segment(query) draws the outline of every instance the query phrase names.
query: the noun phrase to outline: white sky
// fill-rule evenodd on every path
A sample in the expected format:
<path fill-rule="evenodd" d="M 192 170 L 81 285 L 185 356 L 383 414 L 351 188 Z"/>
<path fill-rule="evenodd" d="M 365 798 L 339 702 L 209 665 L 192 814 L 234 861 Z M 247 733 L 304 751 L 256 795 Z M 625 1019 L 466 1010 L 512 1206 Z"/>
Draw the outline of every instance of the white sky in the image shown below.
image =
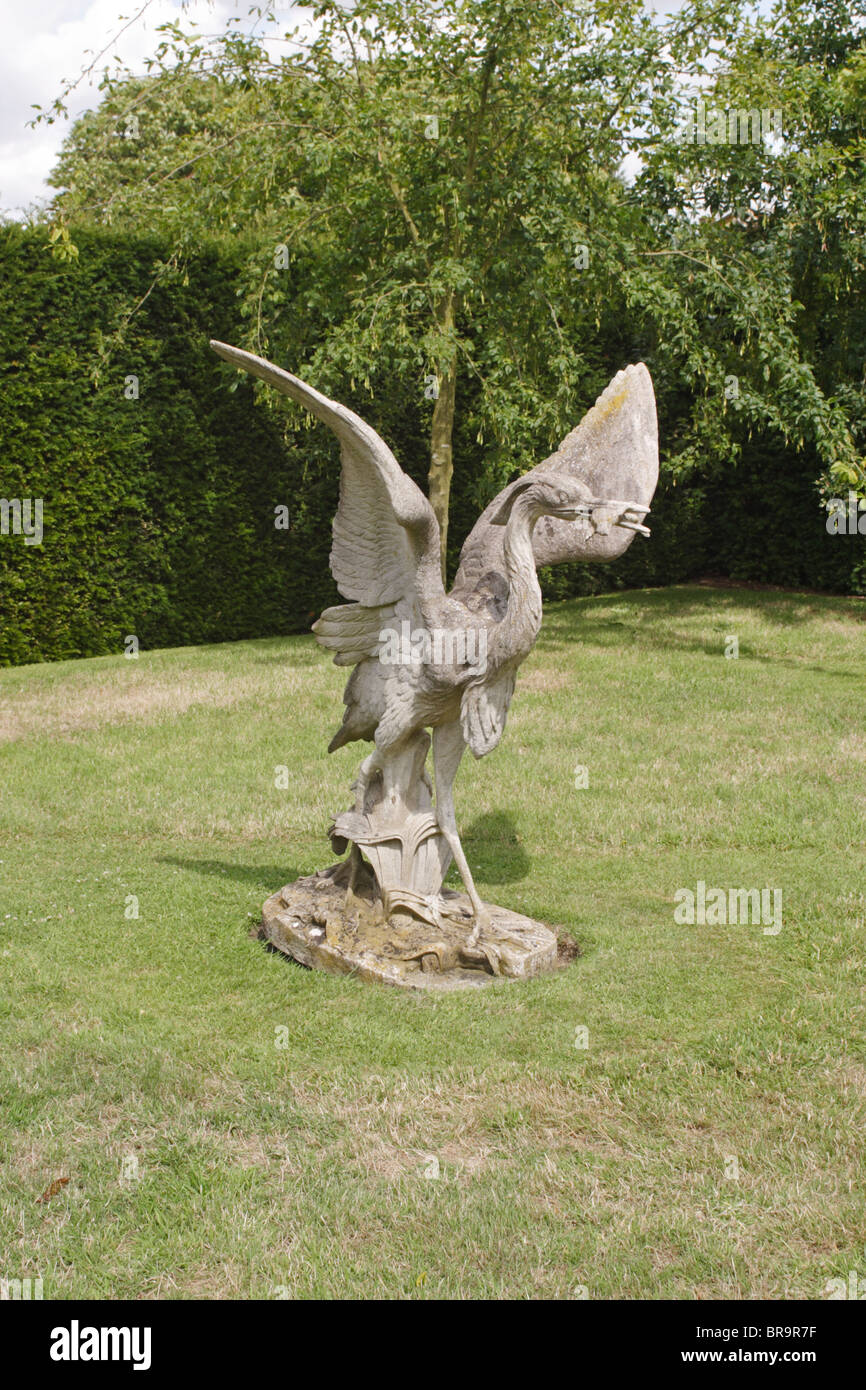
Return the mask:
<path fill-rule="evenodd" d="M 71 119 L 99 103 L 98 79 L 117 54 L 136 72 L 143 71 L 143 59 L 153 53 L 159 40 L 156 27 L 167 20 L 180 19 L 185 29 L 194 20 L 202 34 L 223 32 L 230 15 L 241 16 L 240 32 L 251 32 L 259 22 L 250 12 L 250 0 L 152 0 L 139 19 L 145 0 L 14 0 L 0 0 L 0 208 L 8 216 L 19 217 L 51 196 L 45 181 L 54 165 L 69 124 L 62 119 L 30 129 L 27 124 L 35 115 L 33 103 L 47 108 L 62 91 L 64 83 L 75 78 L 107 44 L 111 47 L 97 62 L 93 79 L 83 82 L 67 101 Z M 291 0 L 280 0 L 273 6 L 285 21 L 285 30 L 291 30 L 301 18 Z M 680 8 L 684 0 L 649 0 L 657 10 L 672 11 Z M 110 42 L 128 20 L 132 21 L 114 44 Z"/>
<path fill-rule="evenodd" d="M 34 102 L 47 108 L 61 92 L 66 81 L 76 78 L 130 18 L 135 20 L 97 63 L 93 79 L 80 84 L 67 103 L 71 119 L 99 103 L 98 83 L 101 73 L 117 53 L 135 71 L 143 71 L 143 59 L 154 51 L 159 40 L 156 27 L 167 20 L 180 19 L 185 28 L 194 20 L 203 34 L 223 32 L 230 14 L 243 17 L 239 30 L 249 32 L 256 26 L 256 16 L 249 17 L 250 0 L 169 0 L 153 0 L 139 19 L 135 19 L 145 0 L 0 0 L 0 210 L 19 218 L 28 207 L 44 201 L 50 194 L 45 182 L 54 165 L 70 123 L 64 120 L 30 129 L 27 124 L 37 113 L 32 108 Z M 285 13 L 287 31 L 297 23 L 292 3 L 274 6 Z"/>

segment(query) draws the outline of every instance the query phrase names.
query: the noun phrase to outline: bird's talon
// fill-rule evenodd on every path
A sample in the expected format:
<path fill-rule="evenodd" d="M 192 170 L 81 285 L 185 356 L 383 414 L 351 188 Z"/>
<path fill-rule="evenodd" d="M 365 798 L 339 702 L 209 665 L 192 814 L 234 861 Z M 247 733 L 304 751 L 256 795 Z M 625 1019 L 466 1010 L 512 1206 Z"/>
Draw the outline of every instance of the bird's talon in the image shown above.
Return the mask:
<path fill-rule="evenodd" d="M 470 948 L 477 946 L 482 933 L 491 929 L 492 923 L 490 913 L 485 909 L 475 911 L 475 923 L 469 936 L 467 944 Z"/>

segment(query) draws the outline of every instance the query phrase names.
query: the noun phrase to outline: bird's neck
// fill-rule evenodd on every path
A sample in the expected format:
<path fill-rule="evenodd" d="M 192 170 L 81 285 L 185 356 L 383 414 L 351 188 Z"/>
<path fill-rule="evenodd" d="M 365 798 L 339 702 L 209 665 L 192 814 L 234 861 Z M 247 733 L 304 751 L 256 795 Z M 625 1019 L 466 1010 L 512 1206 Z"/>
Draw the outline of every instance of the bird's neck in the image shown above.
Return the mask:
<path fill-rule="evenodd" d="M 531 537 L 535 519 L 520 499 L 514 504 L 505 532 L 503 550 L 505 569 L 509 587 L 506 613 L 496 629 L 495 640 L 503 655 L 520 660 L 531 650 L 539 633 L 542 617 L 542 596 L 537 576 Z"/>

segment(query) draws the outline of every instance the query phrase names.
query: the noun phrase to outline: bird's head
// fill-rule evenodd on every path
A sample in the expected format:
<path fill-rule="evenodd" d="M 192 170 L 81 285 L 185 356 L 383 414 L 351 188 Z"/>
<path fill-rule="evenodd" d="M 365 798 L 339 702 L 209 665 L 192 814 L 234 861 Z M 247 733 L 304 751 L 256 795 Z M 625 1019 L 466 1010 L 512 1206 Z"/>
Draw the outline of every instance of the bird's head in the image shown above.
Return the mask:
<path fill-rule="evenodd" d="M 582 520 L 588 523 L 593 533 L 606 535 L 613 524 L 649 535 L 649 529 L 641 523 L 648 509 L 639 504 L 595 497 L 585 484 L 566 474 L 547 470 L 535 472 L 516 483 L 491 519 L 493 524 L 506 525 L 517 502 L 532 524 L 544 515 L 570 521 Z"/>

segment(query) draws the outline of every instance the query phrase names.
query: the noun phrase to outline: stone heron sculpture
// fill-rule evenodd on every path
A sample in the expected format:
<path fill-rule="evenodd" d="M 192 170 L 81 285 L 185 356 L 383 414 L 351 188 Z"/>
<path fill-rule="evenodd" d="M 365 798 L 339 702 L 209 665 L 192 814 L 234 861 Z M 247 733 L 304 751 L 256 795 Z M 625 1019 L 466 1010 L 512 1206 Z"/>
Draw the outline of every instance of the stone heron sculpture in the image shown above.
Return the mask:
<path fill-rule="evenodd" d="M 289 888 L 279 895 L 278 909 L 295 930 L 276 943 L 306 963 L 343 968 L 312 947 L 332 948 L 357 965 L 364 948 L 348 949 L 339 926 L 379 923 L 378 955 L 390 953 L 389 923 L 404 937 L 400 960 L 420 960 L 422 972 L 478 968 L 494 974 L 532 973 L 513 921 L 494 923 L 504 912 L 481 902 L 460 841 L 453 802 L 453 780 L 467 746 L 478 759 L 494 749 L 502 736 L 519 666 L 534 646 L 543 618 L 537 566 L 571 560 L 608 560 L 623 552 L 635 533 L 650 535 L 644 524 L 658 476 L 657 427 L 651 377 L 642 363 L 619 372 L 580 424 L 545 462 L 508 485 L 483 513 L 463 547 L 455 583 L 447 594 L 442 579 L 439 527 L 430 502 L 399 466 L 389 447 L 358 415 L 261 357 L 216 341 L 210 345 L 223 358 L 277 388 L 330 427 L 341 445 L 341 478 L 329 566 L 346 603 L 327 609 L 312 628 L 319 643 L 334 653 L 335 664 L 353 667 L 344 695 L 345 715 L 328 751 L 358 740 L 373 743 L 354 784 L 354 806 L 335 818 L 330 834 L 338 854 L 351 845 L 349 859 L 316 876 L 315 889 L 330 892 L 331 914 L 308 912 Z M 469 898 L 442 890 L 452 856 Z M 425 770 L 432 735 L 433 780 Z"/>

